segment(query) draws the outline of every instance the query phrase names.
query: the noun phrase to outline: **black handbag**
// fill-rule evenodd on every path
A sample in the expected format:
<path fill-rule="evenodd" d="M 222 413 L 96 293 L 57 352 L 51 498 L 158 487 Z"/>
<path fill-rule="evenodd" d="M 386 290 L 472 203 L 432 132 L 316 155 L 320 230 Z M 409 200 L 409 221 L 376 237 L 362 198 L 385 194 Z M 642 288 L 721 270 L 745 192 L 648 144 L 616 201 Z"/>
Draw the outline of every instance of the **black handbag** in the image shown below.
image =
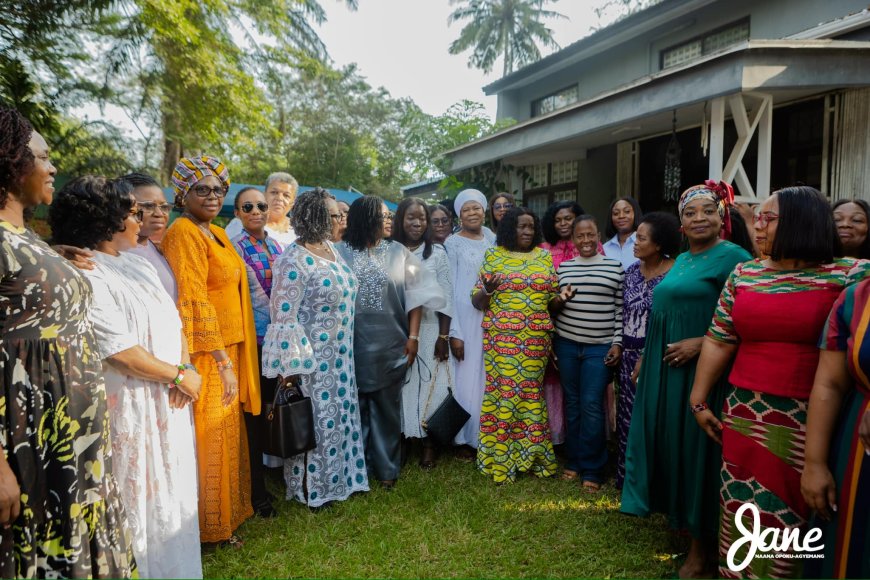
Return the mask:
<path fill-rule="evenodd" d="M 316 448 L 315 429 L 312 400 L 301 393 L 296 385 L 277 387 L 272 404 L 265 404 L 263 411 L 266 417 L 268 436 L 264 446 L 265 453 L 285 459 Z"/>
<path fill-rule="evenodd" d="M 429 394 L 423 415 L 425 417 L 429 407 L 440 367 L 444 364 L 448 378 L 448 393 L 445 399 L 435 410 L 429 418 L 421 421 L 421 426 L 431 440 L 438 445 L 446 446 L 451 444 L 456 435 L 469 419 L 470 415 L 454 398 L 452 390 L 452 379 L 450 373 L 449 362 L 439 361 L 435 368 L 429 390 Z"/>

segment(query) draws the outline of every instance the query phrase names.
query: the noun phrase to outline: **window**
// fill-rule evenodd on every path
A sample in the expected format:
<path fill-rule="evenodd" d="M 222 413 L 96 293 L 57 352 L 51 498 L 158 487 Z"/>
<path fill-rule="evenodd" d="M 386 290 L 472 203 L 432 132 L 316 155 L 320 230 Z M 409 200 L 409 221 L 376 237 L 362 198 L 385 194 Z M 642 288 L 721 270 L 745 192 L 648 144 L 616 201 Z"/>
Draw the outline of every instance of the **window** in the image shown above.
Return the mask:
<path fill-rule="evenodd" d="M 579 90 L 577 85 L 560 90 L 560 91 L 536 100 L 532 102 L 532 118 L 550 113 L 568 106 L 577 102 L 579 98 Z"/>
<path fill-rule="evenodd" d="M 523 199 L 525 205 L 540 217 L 542 217 L 551 203 L 566 200 L 578 200 L 579 161 L 564 161 L 527 166 L 525 169 L 529 176 L 524 188 Z"/>
<path fill-rule="evenodd" d="M 702 36 L 663 50 L 661 54 L 661 67 L 664 69 L 684 63 L 696 58 L 707 55 L 734 45 L 749 39 L 750 31 L 750 23 L 747 18 L 739 22 L 730 24 L 725 27 L 714 30 Z"/>

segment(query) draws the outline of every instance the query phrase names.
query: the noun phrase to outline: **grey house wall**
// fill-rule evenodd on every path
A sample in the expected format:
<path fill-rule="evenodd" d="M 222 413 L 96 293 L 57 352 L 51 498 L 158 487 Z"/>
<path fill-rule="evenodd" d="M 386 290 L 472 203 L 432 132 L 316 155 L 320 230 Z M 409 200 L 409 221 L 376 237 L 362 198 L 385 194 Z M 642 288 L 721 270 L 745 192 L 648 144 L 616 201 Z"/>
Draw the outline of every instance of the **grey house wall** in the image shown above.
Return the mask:
<path fill-rule="evenodd" d="M 582 101 L 660 70 L 660 55 L 662 50 L 744 18 L 750 17 L 750 38 L 755 39 L 780 39 L 841 17 L 858 12 L 868 7 L 868 0 L 730 0 L 726 2 L 716 2 L 673 20 L 660 27 L 584 61 L 575 64 L 530 85 L 498 93 L 498 119 L 511 118 L 522 121 L 530 118 L 532 101 L 576 84 L 579 88 L 579 100 Z"/>

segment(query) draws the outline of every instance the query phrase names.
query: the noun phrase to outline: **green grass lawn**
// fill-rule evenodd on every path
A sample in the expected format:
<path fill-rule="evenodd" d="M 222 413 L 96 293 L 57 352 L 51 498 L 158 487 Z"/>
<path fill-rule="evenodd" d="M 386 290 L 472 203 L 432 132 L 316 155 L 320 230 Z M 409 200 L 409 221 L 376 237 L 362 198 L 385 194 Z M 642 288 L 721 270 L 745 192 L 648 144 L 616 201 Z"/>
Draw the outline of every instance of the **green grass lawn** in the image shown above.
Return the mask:
<path fill-rule="evenodd" d="M 315 513 L 297 502 L 279 500 L 274 504 L 280 515 L 270 520 L 251 518 L 238 531 L 245 543 L 241 549 L 221 548 L 203 556 L 205 577 L 384 577 L 395 578 L 482 577 L 494 578 L 537 577 L 668 577 L 676 570 L 671 553 L 677 550 L 661 518 L 640 519 L 618 514 L 619 494 L 610 484 L 595 496 L 582 490 L 577 482 L 521 476 L 514 485 L 496 486 L 470 464 L 444 455 L 435 469 L 427 473 L 417 466 L 417 457 L 411 457 L 394 491 L 386 492 L 374 482 L 372 491 Z M 275 496 L 283 497 L 283 484 L 276 469 L 267 482 Z"/>

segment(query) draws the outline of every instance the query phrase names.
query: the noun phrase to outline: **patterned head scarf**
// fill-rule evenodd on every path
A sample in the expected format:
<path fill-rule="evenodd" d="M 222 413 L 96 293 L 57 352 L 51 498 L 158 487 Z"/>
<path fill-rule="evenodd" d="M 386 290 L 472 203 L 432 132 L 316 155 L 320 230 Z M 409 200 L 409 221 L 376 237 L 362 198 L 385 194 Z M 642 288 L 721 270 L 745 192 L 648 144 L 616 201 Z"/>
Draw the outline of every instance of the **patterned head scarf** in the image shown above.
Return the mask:
<path fill-rule="evenodd" d="M 469 202 L 478 202 L 484 210 L 487 206 L 487 201 L 485 196 L 479 191 L 475 189 L 467 189 L 460 192 L 457 196 L 454 202 L 454 210 L 457 216 L 459 216 L 464 205 Z"/>
<path fill-rule="evenodd" d="M 727 208 L 732 205 L 734 201 L 734 195 L 733 188 L 728 184 L 723 181 L 716 182 L 712 180 L 707 180 L 704 184 L 691 187 L 682 193 L 678 205 L 678 210 L 681 218 L 686 206 L 692 201 L 699 199 L 707 199 L 717 204 L 718 212 L 723 221 L 723 226 L 719 236 L 725 239 L 730 239 L 732 229 L 731 224 L 730 213 Z"/>
<path fill-rule="evenodd" d="M 227 168 L 220 160 L 214 157 L 204 155 L 190 158 L 182 158 L 177 164 L 172 174 L 171 179 L 175 195 L 176 205 L 180 204 L 181 200 L 191 187 L 204 178 L 211 175 L 217 177 L 225 188 L 230 186 L 230 180 Z"/>

